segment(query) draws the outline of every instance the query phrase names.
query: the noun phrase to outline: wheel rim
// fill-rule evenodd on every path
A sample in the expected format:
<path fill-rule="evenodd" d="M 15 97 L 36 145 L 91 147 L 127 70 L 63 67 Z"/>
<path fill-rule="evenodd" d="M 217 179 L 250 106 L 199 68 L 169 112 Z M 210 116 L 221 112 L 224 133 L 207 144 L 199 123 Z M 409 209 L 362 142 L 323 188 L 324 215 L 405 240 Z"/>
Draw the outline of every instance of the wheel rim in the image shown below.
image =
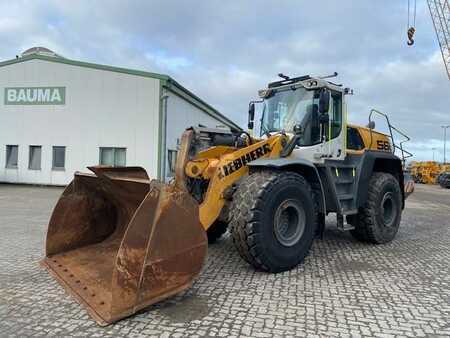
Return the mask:
<path fill-rule="evenodd" d="M 381 215 L 383 220 L 384 226 L 389 227 L 390 227 L 394 224 L 397 212 L 397 204 L 394 199 L 393 196 L 392 192 L 387 192 L 383 197 L 381 205 Z"/>
<path fill-rule="evenodd" d="M 274 234 L 279 243 L 287 247 L 295 245 L 303 235 L 306 223 L 306 215 L 303 207 L 297 200 L 287 200 L 280 204 L 276 211 L 274 219 Z"/>

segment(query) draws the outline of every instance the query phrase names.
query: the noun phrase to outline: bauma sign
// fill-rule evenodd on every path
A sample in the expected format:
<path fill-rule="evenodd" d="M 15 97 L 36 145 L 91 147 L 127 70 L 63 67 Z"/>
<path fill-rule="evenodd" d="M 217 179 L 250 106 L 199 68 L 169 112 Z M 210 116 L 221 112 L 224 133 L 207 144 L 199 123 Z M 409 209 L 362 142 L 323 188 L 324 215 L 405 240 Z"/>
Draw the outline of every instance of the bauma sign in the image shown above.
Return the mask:
<path fill-rule="evenodd" d="M 5 88 L 4 95 L 4 101 L 5 105 L 65 105 L 65 87 L 11 87 Z"/>

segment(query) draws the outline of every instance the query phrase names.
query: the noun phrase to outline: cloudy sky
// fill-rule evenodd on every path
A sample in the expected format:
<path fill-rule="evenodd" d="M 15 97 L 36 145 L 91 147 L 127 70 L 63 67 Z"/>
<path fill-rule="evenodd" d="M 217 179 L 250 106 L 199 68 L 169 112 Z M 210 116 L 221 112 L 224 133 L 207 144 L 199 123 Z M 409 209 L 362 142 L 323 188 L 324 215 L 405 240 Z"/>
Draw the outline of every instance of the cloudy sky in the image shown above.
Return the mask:
<path fill-rule="evenodd" d="M 443 160 L 443 132 L 440 125 L 450 123 L 450 82 L 447 77 L 425 0 L 417 0 L 416 44 L 412 48 L 406 46 L 407 0 L 343 0 L 291 0 L 177 1 L 165 0 L 135 1 L 17 1 L 0 0 L 0 60 L 10 59 L 31 46 L 45 46 L 68 58 L 163 73 L 170 75 L 222 112 L 244 126 L 246 121 L 248 100 L 254 99 L 258 91 L 281 72 L 292 75 L 312 74 L 323 75 L 337 71 L 340 75 L 336 81 L 354 89 L 355 95 L 349 98 L 350 121 L 366 125 L 369 109 L 375 108 L 389 113 L 394 124 L 412 137 L 410 148 L 418 159 L 432 159 L 434 147 L 436 159 Z"/>

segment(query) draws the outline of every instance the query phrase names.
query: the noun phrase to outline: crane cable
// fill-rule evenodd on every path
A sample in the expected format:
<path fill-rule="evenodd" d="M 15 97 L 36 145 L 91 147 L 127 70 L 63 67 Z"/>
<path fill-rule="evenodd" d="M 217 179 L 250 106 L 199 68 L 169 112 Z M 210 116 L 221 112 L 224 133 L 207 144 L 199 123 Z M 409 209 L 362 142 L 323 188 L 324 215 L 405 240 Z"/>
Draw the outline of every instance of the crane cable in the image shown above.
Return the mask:
<path fill-rule="evenodd" d="M 408 19 L 407 32 L 408 40 L 407 42 L 408 46 L 412 46 L 414 43 L 414 35 L 416 31 L 415 27 L 416 23 L 416 16 L 417 0 L 413 0 L 414 2 L 414 10 L 413 14 L 412 25 L 411 24 L 411 0 L 408 0 Z"/>

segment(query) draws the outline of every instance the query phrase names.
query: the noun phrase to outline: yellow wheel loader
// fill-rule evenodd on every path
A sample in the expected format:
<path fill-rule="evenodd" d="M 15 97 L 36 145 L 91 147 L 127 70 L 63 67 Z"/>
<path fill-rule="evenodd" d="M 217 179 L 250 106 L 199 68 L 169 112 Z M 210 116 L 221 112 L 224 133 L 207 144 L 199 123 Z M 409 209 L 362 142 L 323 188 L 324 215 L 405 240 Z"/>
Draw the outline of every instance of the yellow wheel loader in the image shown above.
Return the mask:
<path fill-rule="evenodd" d="M 228 229 L 237 250 L 245 261 L 262 271 L 277 272 L 294 268 L 308 254 L 314 238 L 323 232 L 326 214 L 337 213 L 337 227 L 351 232 L 357 239 L 372 243 L 386 243 L 394 238 L 398 230 L 405 199 L 404 182 L 401 159 L 394 154 L 395 146 L 393 138 L 373 130 L 373 125 L 368 128 L 348 125 L 345 99 L 350 90 L 322 78 L 303 76 L 270 83 L 260 94 L 263 109 L 259 137 L 253 137 L 255 104 L 251 103 L 249 111 L 249 132 L 202 128 L 190 128 L 183 134 L 177 158 L 175 179 L 167 185 L 150 179 L 141 167 L 91 167 L 92 174 L 76 173 L 73 181 L 64 191 L 54 210 L 49 224 L 46 245 L 46 255 L 42 263 L 48 270 L 88 311 L 99 324 L 105 325 L 130 315 L 147 306 L 167 298 L 188 288 L 201 270 L 207 251 L 207 237 L 212 242 Z"/>
<path fill-rule="evenodd" d="M 413 167 L 413 177 L 417 183 L 430 184 L 437 184 L 437 179 L 439 175 L 443 170 L 443 166 L 434 161 L 426 161 L 424 162 L 418 162 L 414 163 Z"/>

